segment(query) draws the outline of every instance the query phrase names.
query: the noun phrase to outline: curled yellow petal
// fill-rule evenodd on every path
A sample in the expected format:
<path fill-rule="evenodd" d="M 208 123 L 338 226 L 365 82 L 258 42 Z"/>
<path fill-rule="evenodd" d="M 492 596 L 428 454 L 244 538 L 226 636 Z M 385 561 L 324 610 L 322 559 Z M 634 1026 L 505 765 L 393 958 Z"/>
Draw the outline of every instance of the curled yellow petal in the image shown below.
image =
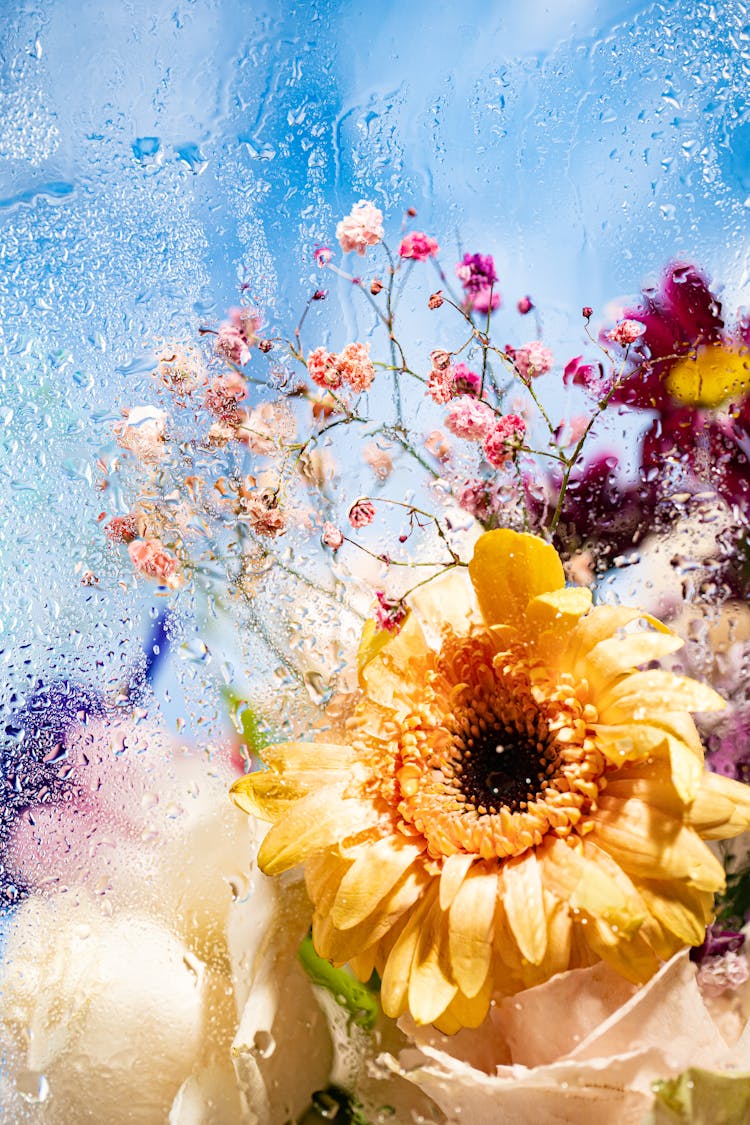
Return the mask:
<path fill-rule="evenodd" d="M 565 579 L 562 564 L 554 547 L 535 536 L 498 528 L 483 535 L 476 544 L 473 558 L 469 566 L 469 572 L 486 624 L 505 624 L 518 627 L 524 622 L 527 604 L 538 595 L 564 587 Z"/>

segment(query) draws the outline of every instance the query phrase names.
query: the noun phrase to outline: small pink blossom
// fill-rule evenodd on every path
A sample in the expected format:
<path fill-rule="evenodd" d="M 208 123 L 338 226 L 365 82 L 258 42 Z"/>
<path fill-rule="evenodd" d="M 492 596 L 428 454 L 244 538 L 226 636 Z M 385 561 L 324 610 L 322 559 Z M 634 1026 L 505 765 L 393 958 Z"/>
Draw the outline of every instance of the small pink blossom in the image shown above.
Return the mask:
<path fill-rule="evenodd" d="M 560 425 L 556 433 L 556 439 L 561 448 L 566 448 L 577 443 L 583 436 L 587 428 L 590 421 L 589 417 L 585 415 L 578 415 L 572 417 L 568 420 Z"/>
<path fill-rule="evenodd" d="M 105 534 L 111 543 L 131 543 L 138 535 L 136 519 L 132 513 L 128 513 L 127 515 L 114 517 L 105 525 L 104 530 Z"/>
<path fill-rule="evenodd" d="M 341 547 L 344 541 L 344 536 L 341 530 L 337 526 L 330 522 L 325 522 L 323 527 L 322 538 L 323 545 L 330 547 L 335 552 Z"/>
<path fill-rule="evenodd" d="M 462 363 L 457 363 L 453 369 L 454 387 L 454 395 L 465 394 L 478 396 L 481 388 L 481 377 L 476 373 L 470 370 L 466 364 Z"/>
<path fill-rule="evenodd" d="M 338 223 L 336 230 L 336 237 L 344 253 L 355 251 L 363 257 L 367 248 L 380 242 L 384 236 L 382 212 L 369 201 L 362 200 L 354 205 L 350 214 Z"/>
<path fill-rule="evenodd" d="M 308 371 L 312 380 L 316 385 L 328 389 L 336 389 L 340 387 L 343 380 L 341 371 L 339 370 L 338 357 L 335 353 L 329 353 L 322 345 L 309 354 L 307 361 Z"/>
<path fill-rule="evenodd" d="M 462 260 L 456 267 L 456 273 L 465 291 L 466 303 L 469 308 L 484 313 L 497 309 L 501 303 L 500 293 L 494 291 L 494 285 L 497 280 L 493 256 L 489 255 L 473 254 L 465 254 Z"/>
<path fill-rule="evenodd" d="M 582 314 L 585 319 L 588 320 L 593 316 L 593 308 L 589 306 L 584 306 L 582 309 Z"/>
<path fill-rule="evenodd" d="M 207 410 L 213 415 L 221 420 L 226 421 L 234 419 L 237 413 L 237 404 L 245 397 L 247 390 L 247 382 L 239 372 L 232 371 L 224 375 L 214 377 L 205 392 L 204 403 Z"/>
<path fill-rule="evenodd" d="M 607 338 L 614 343 L 626 348 L 637 341 L 646 331 L 646 326 L 638 320 L 632 319 L 625 319 L 617 324 L 614 329 L 607 333 Z"/>
<path fill-rule="evenodd" d="M 451 445 L 445 434 L 440 430 L 433 430 L 424 438 L 424 445 L 428 452 L 438 460 L 444 463 L 449 461 L 451 454 Z"/>
<path fill-rule="evenodd" d="M 428 308 L 431 310 L 439 309 L 443 305 L 444 301 L 442 294 L 442 290 L 438 290 L 431 295 L 428 301 Z"/>
<path fill-rule="evenodd" d="M 358 529 L 371 524 L 375 518 L 375 508 L 372 502 L 365 498 L 360 498 L 351 508 L 349 514 L 349 520 L 352 527 Z"/>
<path fill-rule="evenodd" d="M 439 254 L 439 245 L 435 239 L 422 232 L 410 232 L 403 238 L 399 248 L 399 254 L 401 258 L 424 261 Z"/>
<path fill-rule="evenodd" d="M 457 484 L 454 488 L 454 493 L 459 506 L 468 512 L 476 519 L 484 523 L 497 513 L 499 505 L 499 496 L 495 483 L 477 478 L 469 478 Z"/>
<path fill-rule="evenodd" d="M 370 292 L 373 296 L 377 296 L 384 288 L 383 282 L 377 277 L 372 280 L 370 287 Z"/>
<path fill-rule="evenodd" d="M 166 413 L 158 408 L 145 406 L 132 408 L 124 411 L 125 420 L 114 425 L 114 432 L 118 445 L 132 453 L 139 460 L 145 464 L 156 464 L 163 457 L 165 450 Z"/>
<path fill-rule="evenodd" d="M 725 953 L 707 957 L 701 962 L 697 970 L 696 979 L 702 993 L 709 997 L 718 997 L 726 991 L 734 990 L 745 984 L 750 977 L 750 968 L 744 952 L 729 951 Z"/>
<path fill-rule="evenodd" d="M 161 582 L 172 588 L 178 584 L 177 573 L 177 560 L 165 548 L 161 541 L 156 539 L 136 539 L 128 544 L 128 553 L 135 570 L 147 577 Z"/>
<path fill-rule="evenodd" d="M 357 393 L 361 393 L 369 388 L 374 380 L 375 374 L 374 368 L 369 356 L 369 344 L 352 343 L 345 346 L 338 358 L 338 369 L 343 380 Z"/>
<path fill-rule="evenodd" d="M 238 328 L 231 324 L 224 323 L 219 328 L 215 345 L 215 353 L 231 362 L 242 366 L 247 363 L 250 357 L 250 350 L 244 338 Z"/>
<path fill-rule="evenodd" d="M 467 440 L 482 441 L 495 423 L 495 415 L 490 407 L 486 404 L 469 395 L 462 395 L 453 401 L 447 411 L 445 423 L 448 430 L 456 436 Z"/>
<path fill-rule="evenodd" d="M 316 263 L 321 269 L 328 265 L 332 257 L 332 250 L 327 246 L 322 245 L 315 248 L 313 255 Z"/>
<path fill-rule="evenodd" d="M 451 366 L 441 368 L 433 368 L 428 375 L 427 393 L 436 404 L 444 404 L 450 401 L 454 396 L 454 372 Z"/>
<path fill-rule="evenodd" d="M 448 368 L 450 365 L 451 358 L 450 353 L 443 349 L 436 349 L 431 352 L 430 357 L 433 367 L 442 370 Z"/>
<path fill-rule="evenodd" d="M 526 422 L 516 414 L 508 414 L 499 420 L 486 436 L 483 445 L 485 457 L 495 468 L 502 468 L 522 441 L 526 431 Z"/>
<path fill-rule="evenodd" d="M 517 303 L 517 309 L 520 315 L 526 315 L 532 311 L 535 306 L 528 295 L 519 300 Z"/>
<path fill-rule="evenodd" d="M 554 357 L 551 351 L 541 341 L 533 341 L 517 349 L 514 358 L 516 366 L 522 377 L 528 379 L 547 373 L 554 366 Z"/>
<path fill-rule="evenodd" d="M 380 630 L 397 633 L 409 613 L 403 601 L 388 598 L 383 591 L 376 591 L 376 597 L 378 604 L 375 610 L 375 619 Z"/>
<path fill-rule="evenodd" d="M 279 506 L 276 493 L 271 489 L 259 491 L 253 487 L 254 478 L 249 477 L 240 489 L 238 500 L 238 518 L 250 525 L 255 533 L 263 537 L 272 538 L 284 533 L 286 529 L 286 516 Z"/>

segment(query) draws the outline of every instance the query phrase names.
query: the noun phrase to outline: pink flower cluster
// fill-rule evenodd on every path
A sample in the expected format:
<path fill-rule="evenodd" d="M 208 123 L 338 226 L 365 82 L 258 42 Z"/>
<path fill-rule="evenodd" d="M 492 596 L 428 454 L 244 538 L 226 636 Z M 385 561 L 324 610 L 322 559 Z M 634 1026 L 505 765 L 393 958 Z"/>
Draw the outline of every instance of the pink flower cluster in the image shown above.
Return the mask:
<path fill-rule="evenodd" d="M 178 585 L 177 568 L 177 560 L 165 548 L 159 539 L 136 539 L 128 543 L 128 554 L 135 569 L 146 577 L 153 579 L 173 588 Z"/>
<path fill-rule="evenodd" d="M 231 362 L 241 365 L 246 364 L 250 357 L 250 348 L 259 342 L 257 333 L 262 323 L 262 318 L 256 310 L 244 307 L 229 309 L 229 321 L 223 322 L 218 330 L 215 348 L 216 353 Z"/>
<path fill-rule="evenodd" d="M 307 364 L 310 377 L 315 384 L 326 389 L 337 389 L 345 383 L 356 393 L 361 393 L 369 389 L 374 379 L 375 371 L 369 356 L 369 344 L 353 343 L 345 346 L 340 353 L 331 353 L 321 346 L 309 354 Z"/>
<path fill-rule="evenodd" d="M 479 396 L 481 385 L 481 378 L 462 363 L 454 365 L 449 364 L 438 366 L 434 356 L 447 356 L 448 353 L 434 352 L 432 357 L 434 365 L 428 376 L 428 394 L 436 404 L 444 404 L 456 397 L 462 395 Z"/>
<path fill-rule="evenodd" d="M 623 347 L 627 347 L 636 342 L 646 331 L 646 326 L 638 320 L 632 319 L 625 319 L 618 323 L 615 328 L 606 334 L 608 339 L 614 343 Z"/>
<path fill-rule="evenodd" d="M 514 355 L 515 365 L 522 377 L 527 380 L 546 373 L 554 366 L 554 357 L 551 351 L 540 341 L 533 341 L 515 350 Z"/>
<path fill-rule="evenodd" d="M 497 468 L 502 468 L 510 458 L 513 452 L 521 443 L 526 431 L 526 423 L 519 415 L 509 414 L 498 420 L 491 430 L 484 436 L 483 447 L 484 453 L 488 462 Z"/>
<path fill-rule="evenodd" d="M 445 422 L 447 429 L 457 437 L 472 441 L 482 441 L 495 424 L 496 416 L 490 406 L 470 395 L 462 395 L 453 401 L 447 412 Z"/>
<path fill-rule="evenodd" d="M 480 313 L 485 313 L 496 310 L 501 304 L 501 295 L 493 289 L 497 279 L 493 257 L 489 255 L 473 254 L 465 254 L 462 260 L 456 267 L 456 273 L 463 287 L 468 307 Z"/>
<path fill-rule="evenodd" d="M 381 211 L 370 202 L 363 200 L 354 205 L 350 214 L 339 222 L 336 229 L 336 237 L 344 253 L 355 251 L 363 257 L 367 248 L 380 242 L 383 238 L 383 216 Z"/>
<path fill-rule="evenodd" d="M 469 478 L 456 485 L 454 491 L 459 506 L 470 513 L 473 517 L 483 523 L 487 523 L 498 511 L 500 503 L 498 487 L 495 481 L 489 481 L 478 478 Z"/>
<path fill-rule="evenodd" d="M 205 392 L 204 404 L 209 413 L 223 421 L 238 421 L 238 403 L 245 398 L 247 387 L 246 381 L 240 373 L 235 371 L 231 371 L 226 374 L 214 377 Z"/>
<path fill-rule="evenodd" d="M 375 610 L 375 618 L 379 629 L 394 633 L 398 631 L 408 615 L 408 610 L 402 601 L 388 598 L 383 591 L 376 591 L 377 606 Z"/>
<path fill-rule="evenodd" d="M 399 257 L 419 261 L 424 261 L 437 255 L 439 251 L 439 244 L 435 239 L 422 232 L 410 232 L 403 238 L 399 248 Z"/>

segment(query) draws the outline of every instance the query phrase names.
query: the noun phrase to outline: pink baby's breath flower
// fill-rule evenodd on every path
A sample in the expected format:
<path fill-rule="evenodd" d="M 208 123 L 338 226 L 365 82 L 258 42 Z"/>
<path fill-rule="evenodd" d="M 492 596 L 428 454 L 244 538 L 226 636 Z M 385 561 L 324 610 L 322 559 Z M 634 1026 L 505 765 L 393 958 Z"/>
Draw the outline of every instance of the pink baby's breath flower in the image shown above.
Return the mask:
<path fill-rule="evenodd" d="M 402 601 L 388 598 L 383 591 L 376 591 L 376 597 L 378 604 L 375 611 L 375 619 L 380 630 L 397 633 L 407 616 L 408 610 Z"/>
<path fill-rule="evenodd" d="M 331 259 L 332 255 L 331 249 L 327 246 L 322 245 L 315 248 L 313 255 L 316 263 L 321 268 L 327 266 Z"/>
<path fill-rule="evenodd" d="M 636 342 L 646 331 L 646 326 L 638 320 L 632 319 L 625 319 L 617 324 L 614 329 L 607 333 L 607 338 L 624 348 Z"/>
<path fill-rule="evenodd" d="M 178 584 L 177 573 L 177 560 L 166 549 L 159 539 L 136 539 L 128 544 L 128 553 L 135 570 L 147 577 L 156 580 L 173 587 Z"/>
<path fill-rule="evenodd" d="M 445 369 L 449 367 L 451 358 L 450 353 L 443 349 L 436 349 L 431 352 L 430 356 L 433 367 L 439 370 Z"/>
<path fill-rule="evenodd" d="M 460 507 L 467 511 L 476 519 L 484 523 L 497 513 L 499 505 L 499 499 L 496 487 L 493 482 L 475 478 L 470 478 L 458 483 L 454 488 L 454 494 Z"/>
<path fill-rule="evenodd" d="M 341 547 L 344 541 L 344 536 L 341 530 L 337 526 L 330 522 L 325 522 L 323 527 L 322 538 L 323 545 L 330 547 L 335 552 Z"/>
<path fill-rule="evenodd" d="M 450 401 L 454 396 L 454 369 L 450 366 L 440 368 L 433 368 L 428 375 L 428 384 L 427 393 L 436 404 L 444 404 Z"/>
<path fill-rule="evenodd" d="M 114 431 L 118 445 L 132 453 L 137 459 L 145 464 L 156 464 L 163 457 L 165 450 L 166 413 L 159 408 L 146 406 L 131 408 L 125 411 L 125 421 L 115 424 Z"/>
<path fill-rule="evenodd" d="M 522 440 L 526 431 L 526 422 L 516 414 L 508 414 L 499 420 L 487 434 L 484 440 L 483 446 L 485 457 L 494 467 L 499 468 L 503 467 L 512 454 L 513 450 L 518 447 Z"/>
<path fill-rule="evenodd" d="M 475 396 L 479 395 L 481 387 L 481 377 L 476 373 L 472 371 L 463 363 L 457 363 L 453 369 L 454 383 L 454 395 L 466 394 Z"/>
<path fill-rule="evenodd" d="M 245 397 L 247 390 L 247 382 L 240 373 L 232 371 L 224 375 L 214 377 L 206 390 L 204 398 L 204 404 L 209 413 L 224 421 L 235 420 L 237 413 L 237 404 Z"/>
<path fill-rule="evenodd" d="M 593 316 L 593 308 L 589 306 L 584 306 L 582 309 L 582 314 L 585 319 L 588 320 Z"/>
<path fill-rule="evenodd" d="M 113 517 L 104 527 L 105 534 L 111 543 L 131 543 L 138 535 L 136 519 L 132 512 L 126 515 Z"/>
<path fill-rule="evenodd" d="M 243 365 L 247 363 L 250 357 L 250 350 L 241 332 L 234 324 L 224 323 L 219 328 L 215 345 L 216 354 L 238 365 Z"/>
<path fill-rule="evenodd" d="M 349 215 L 339 222 L 336 229 L 336 237 L 344 253 L 355 251 L 363 257 L 367 248 L 380 242 L 384 236 L 382 212 L 369 201 L 362 200 L 352 208 Z"/>
<path fill-rule="evenodd" d="M 516 366 L 522 377 L 528 379 L 544 374 L 553 368 L 554 362 L 554 357 L 551 351 L 541 341 L 533 341 L 517 349 L 514 358 Z"/>
<path fill-rule="evenodd" d="M 308 371 L 313 382 L 318 386 L 329 389 L 336 389 L 341 386 L 343 379 L 338 362 L 338 356 L 334 353 L 329 353 L 322 345 L 309 354 L 307 361 Z"/>
<path fill-rule="evenodd" d="M 401 258 L 423 261 L 438 254 L 439 246 L 435 239 L 422 232 L 409 232 L 403 239 L 399 248 L 399 254 Z"/>
<path fill-rule="evenodd" d="M 352 343 L 345 346 L 338 358 L 338 369 L 343 379 L 357 394 L 369 389 L 375 376 L 374 368 L 369 356 L 369 344 Z"/>
<path fill-rule="evenodd" d="M 519 300 L 517 303 L 517 309 L 520 315 L 526 315 L 534 309 L 534 305 L 529 296 L 527 295 Z"/>
<path fill-rule="evenodd" d="M 489 406 L 473 397 L 468 395 L 463 395 L 453 401 L 447 412 L 445 424 L 449 431 L 458 437 L 473 441 L 482 441 L 495 423 L 495 415 Z"/>
<path fill-rule="evenodd" d="M 372 502 L 365 498 L 360 498 L 351 508 L 349 514 L 349 520 L 352 527 L 358 529 L 371 524 L 375 518 L 375 508 Z"/>
<path fill-rule="evenodd" d="M 272 489 L 258 490 L 253 487 L 253 478 L 248 478 L 240 489 L 238 501 L 238 515 L 240 520 L 249 524 L 256 533 L 263 537 L 272 538 L 284 533 L 286 529 L 286 515 L 279 506 L 276 494 Z"/>

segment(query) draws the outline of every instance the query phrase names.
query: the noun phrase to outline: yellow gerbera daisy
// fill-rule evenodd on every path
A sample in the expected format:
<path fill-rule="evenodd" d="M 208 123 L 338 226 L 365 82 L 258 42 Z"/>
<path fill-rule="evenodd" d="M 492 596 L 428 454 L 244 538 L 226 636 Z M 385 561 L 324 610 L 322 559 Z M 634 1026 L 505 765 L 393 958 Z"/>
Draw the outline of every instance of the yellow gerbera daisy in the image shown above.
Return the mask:
<path fill-rule="evenodd" d="M 340 741 L 280 744 L 263 751 L 268 770 L 245 776 L 231 790 L 240 807 L 274 822 L 259 852 L 259 866 L 270 876 L 302 863 L 313 910 L 313 941 L 320 955 L 350 966 L 363 981 L 378 969 L 384 1012 L 394 1018 L 408 1009 L 419 1024 L 434 1023 L 447 1032 L 482 1022 L 493 994 L 508 994 L 541 982 L 558 972 L 604 960 L 633 982 L 643 982 L 681 945 L 701 943 L 715 893 L 724 886 L 724 870 L 702 840 L 734 836 L 750 825 L 750 787 L 704 772 L 702 746 L 689 712 L 719 709 L 724 703 L 710 688 L 663 670 L 639 671 L 639 667 L 678 648 L 682 641 L 638 609 L 592 605 L 588 589 L 567 587 L 556 550 L 534 536 L 496 529 L 479 539 L 469 571 L 453 570 L 411 595 L 411 613 L 399 633 L 380 647 L 362 639 L 361 693 Z M 653 626 L 624 631 L 639 620 Z"/>

